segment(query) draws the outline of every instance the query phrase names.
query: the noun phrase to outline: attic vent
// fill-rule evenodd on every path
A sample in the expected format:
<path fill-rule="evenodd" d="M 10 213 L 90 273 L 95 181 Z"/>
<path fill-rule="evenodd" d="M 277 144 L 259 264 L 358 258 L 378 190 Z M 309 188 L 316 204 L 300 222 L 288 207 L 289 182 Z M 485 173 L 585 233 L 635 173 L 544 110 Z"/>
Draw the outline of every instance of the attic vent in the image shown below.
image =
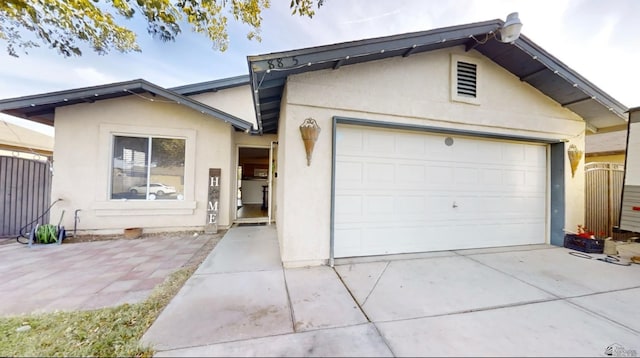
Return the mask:
<path fill-rule="evenodd" d="M 477 75 L 477 65 L 475 64 L 458 61 L 457 64 L 457 95 L 459 96 L 470 97 L 475 98 L 477 93 L 476 91 Z"/>

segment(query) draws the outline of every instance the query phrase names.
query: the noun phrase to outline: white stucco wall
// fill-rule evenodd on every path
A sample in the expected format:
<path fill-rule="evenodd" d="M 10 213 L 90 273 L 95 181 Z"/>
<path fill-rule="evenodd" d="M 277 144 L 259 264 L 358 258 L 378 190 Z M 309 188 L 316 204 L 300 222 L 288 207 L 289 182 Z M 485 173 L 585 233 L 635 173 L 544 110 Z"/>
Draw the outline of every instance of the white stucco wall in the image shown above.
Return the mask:
<path fill-rule="evenodd" d="M 235 116 L 253 124 L 256 129 L 256 116 L 250 85 L 246 85 L 228 88 L 220 91 L 203 93 L 191 96 L 190 97 L 205 104 Z"/>
<path fill-rule="evenodd" d="M 230 184 L 235 178 L 233 146 L 234 140 L 234 129 L 228 124 L 178 104 L 165 102 L 156 96 L 154 103 L 134 95 L 120 98 L 58 108 L 55 119 L 56 139 L 54 151 L 54 175 L 52 185 L 52 200 L 64 199 L 51 210 L 51 219 L 56 222 L 65 210 L 63 224 L 69 231 L 74 227 L 74 210 L 79 210 L 78 233 L 89 232 L 101 234 L 121 233 L 124 227 L 142 227 L 148 232 L 202 229 L 206 218 L 209 168 L 222 168 L 221 176 L 220 207 L 218 223 L 219 227 L 228 227 L 231 222 L 231 194 Z M 186 138 L 185 185 L 184 200 L 110 200 L 110 174 L 112 151 L 112 138 L 114 134 L 125 135 L 134 134 Z"/>
<path fill-rule="evenodd" d="M 476 52 L 465 53 L 463 47 L 342 67 L 337 70 L 328 70 L 306 73 L 289 77 L 283 98 L 279 128 L 279 209 L 277 224 L 283 262 L 289 267 L 324 263 L 329 257 L 331 189 L 332 135 L 332 116 L 340 116 L 379 121 L 411 124 L 499 134 L 565 140 L 583 149 L 585 124 L 581 118 Z M 478 104 L 451 101 L 451 61 L 452 55 L 478 63 Z M 565 167 L 566 205 L 566 228 L 571 229 L 582 222 L 584 215 L 584 157 L 573 179 L 567 158 Z M 304 147 L 298 126 L 308 117 L 315 118 L 322 130 L 315 147 L 311 166 L 307 166 Z"/>

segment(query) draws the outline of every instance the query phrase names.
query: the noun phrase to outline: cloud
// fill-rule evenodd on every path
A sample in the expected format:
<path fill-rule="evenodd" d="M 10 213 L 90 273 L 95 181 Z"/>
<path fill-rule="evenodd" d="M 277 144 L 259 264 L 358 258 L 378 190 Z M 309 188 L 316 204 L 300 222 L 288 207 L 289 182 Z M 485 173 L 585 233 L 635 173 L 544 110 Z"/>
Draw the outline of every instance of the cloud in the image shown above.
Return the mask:
<path fill-rule="evenodd" d="M 81 67 L 79 68 L 74 68 L 72 71 L 73 77 L 80 79 L 81 82 L 86 85 L 95 85 L 108 83 L 115 82 L 117 79 L 107 74 L 103 73 L 92 67 Z"/>
<path fill-rule="evenodd" d="M 115 52 L 102 57 L 87 51 L 82 57 L 65 59 L 48 49 L 32 49 L 31 54 L 15 59 L 0 53 L 0 98 L 12 97 L 110 82 L 142 78 L 162 86 L 172 86 L 205 81 L 248 73 L 246 56 L 262 54 L 432 29 L 500 18 L 504 20 L 509 12 L 518 12 L 523 24 L 523 34 L 547 51 L 626 105 L 640 105 L 640 99 L 631 85 L 640 82 L 640 71 L 633 71 L 640 52 L 635 44 L 640 33 L 640 22 L 635 19 L 640 10 L 640 0 L 619 0 L 614 4 L 598 0 L 554 0 L 552 7 L 531 0 L 406 0 L 384 1 L 356 0 L 325 2 L 312 19 L 291 14 L 288 1 L 271 1 L 271 8 L 263 11 L 263 42 L 246 40 L 247 26 L 229 20 L 230 48 L 224 53 L 213 51 L 205 35 L 192 33 L 186 27 L 175 42 L 163 42 L 153 39 L 144 32 L 145 25 L 134 24 L 141 32 L 137 38 L 144 52 L 122 54 Z"/>
<path fill-rule="evenodd" d="M 358 19 L 345 21 L 344 24 L 349 24 L 347 25 L 356 24 L 361 24 L 365 22 L 369 22 L 375 20 L 379 20 L 383 18 L 398 14 L 401 12 L 400 9 L 395 9 L 395 10 L 383 13 L 383 14 L 376 15 Z"/>

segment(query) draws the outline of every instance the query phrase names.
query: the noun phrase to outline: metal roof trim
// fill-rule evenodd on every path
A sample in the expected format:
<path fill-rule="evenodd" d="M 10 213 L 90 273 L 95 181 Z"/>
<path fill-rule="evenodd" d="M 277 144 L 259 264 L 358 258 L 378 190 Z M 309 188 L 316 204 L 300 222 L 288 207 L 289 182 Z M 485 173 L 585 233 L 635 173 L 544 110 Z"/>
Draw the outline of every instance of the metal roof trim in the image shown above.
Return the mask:
<path fill-rule="evenodd" d="M 95 97 L 102 95 L 117 93 L 116 89 L 120 91 L 141 89 L 143 80 L 141 79 L 134 80 L 109 84 L 67 90 L 57 91 L 33 95 L 4 99 L 0 100 L 0 111 L 22 107 L 37 105 L 55 104 L 61 101 L 66 102 L 70 99 L 77 99 Z"/>
<path fill-rule="evenodd" d="M 318 70 L 321 66 L 316 65 L 326 63 L 335 63 L 334 69 L 349 63 L 356 56 L 369 56 L 358 62 L 378 60 L 387 57 L 386 53 L 395 52 L 397 57 L 398 50 L 406 50 L 403 55 L 459 45 L 460 40 L 493 33 L 503 25 L 504 21 L 498 19 L 423 31 L 340 43 L 272 53 L 247 57 L 254 104 L 258 126 L 258 130 L 262 132 L 264 127 L 261 110 L 262 83 L 281 81 L 282 86 L 272 86 L 281 92 L 288 75 Z M 555 74 L 569 86 L 576 87 L 598 105 L 602 107 L 602 111 L 583 113 L 579 110 L 572 109 L 571 104 L 566 104 L 568 108 L 587 120 L 591 114 L 597 117 L 606 117 L 605 111 L 611 112 L 610 119 L 619 118 L 625 121 L 629 119 L 624 115 L 628 110 L 625 106 L 537 45 L 522 34 L 512 45 Z M 562 104 L 560 98 L 552 93 L 545 93 L 548 97 Z M 481 51 L 485 57 L 491 58 L 491 53 L 496 50 L 491 49 L 491 52 Z M 269 75 L 270 71 L 277 71 L 277 76 Z M 278 59 L 283 67 L 275 66 Z M 505 68 L 515 74 L 514 69 Z M 421 46 L 424 51 L 418 51 Z M 442 46 L 436 45 L 442 42 Z"/>
<path fill-rule="evenodd" d="M 577 85 L 577 87 L 607 108 L 612 109 L 621 118 L 626 120 L 624 113 L 628 110 L 627 107 L 615 99 L 558 59 L 543 49 L 525 36 L 521 35 L 519 40 L 513 44 L 524 52 L 528 54 L 533 58 L 536 58 L 551 71 L 557 71 L 565 81 L 573 85 Z"/>
<path fill-rule="evenodd" d="M 465 31 L 471 29 L 476 29 L 480 31 L 476 34 L 484 34 L 487 30 L 492 28 L 496 30 L 505 23 L 499 19 L 473 23 L 465 25 L 458 25 L 423 31 L 412 32 L 408 33 L 349 41 L 333 44 L 323 45 L 293 50 L 269 53 L 267 54 L 247 56 L 249 63 L 253 62 L 286 57 L 303 55 L 313 53 L 337 50 L 359 46 L 400 41 L 430 36 L 446 34 L 451 35 L 458 31 Z M 446 36 L 440 38 L 440 42 L 445 42 L 453 38 Z M 415 45 L 427 45 L 431 43 L 423 43 Z M 468 37 L 468 35 L 462 37 Z"/>
<path fill-rule="evenodd" d="M 179 104 L 184 105 L 192 109 L 211 116 L 229 123 L 235 127 L 242 130 L 249 130 L 253 127 L 251 123 L 227 113 L 206 105 L 190 98 L 141 79 L 137 79 L 131 81 L 121 82 L 103 85 L 40 94 L 0 100 L 0 112 L 4 112 L 11 115 L 15 115 L 27 112 L 19 110 L 39 106 L 50 106 L 53 108 L 74 104 L 69 101 L 94 98 L 96 100 L 100 100 L 102 96 L 112 95 L 122 91 L 122 96 L 131 95 L 144 91 L 155 94 L 174 101 Z M 23 117 L 28 119 L 28 115 Z"/>
<path fill-rule="evenodd" d="M 318 63 L 333 62 L 355 57 L 369 56 L 373 54 L 396 51 L 401 49 L 428 46 L 454 40 L 466 39 L 473 35 L 478 35 L 495 31 L 505 23 L 501 19 L 486 21 L 440 28 L 430 30 L 380 37 L 305 48 L 259 55 L 247 56 L 253 98 L 259 132 L 263 132 L 263 125 L 260 111 L 259 88 L 264 76 L 260 82 L 256 76 L 260 73 L 267 73 L 271 70 L 282 72 L 307 72 L 302 69 Z M 287 59 L 303 57 L 292 67 L 268 69 L 269 60 Z M 325 54 L 320 59 L 318 54 Z M 389 44 L 395 44 L 391 48 Z"/>
<path fill-rule="evenodd" d="M 250 84 L 250 79 L 249 75 L 240 75 L 216 80 L 197 83 L 174 87 L 167 89 L 169 90 L 185 96 L 193 95 L 208 92 L 214 92 L 225 89 Z"/>

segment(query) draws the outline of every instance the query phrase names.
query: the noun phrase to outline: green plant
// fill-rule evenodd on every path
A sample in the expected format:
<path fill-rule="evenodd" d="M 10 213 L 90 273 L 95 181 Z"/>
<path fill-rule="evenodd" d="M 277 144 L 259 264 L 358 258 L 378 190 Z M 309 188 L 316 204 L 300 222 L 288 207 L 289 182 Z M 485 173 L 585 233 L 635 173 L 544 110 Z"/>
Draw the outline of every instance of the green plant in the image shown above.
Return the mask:
<path fill-rule="evenodd" d="M 43 244 L 47 244 L 57 242 L 57 226 L 50 224 L 45 224 L 37 227 L 35 235 L 37 243 Z"/>
<path fill-rule="evenodd" d="M 199 252 L 187 262 L 183 268 L 169 275 L 164 282 L 157 286 L 145 301 L 137 303 L 86 311 L 58 312 L 0 317 L 0 357 L 153 357 L 154 348 L 141 345 L 140 339 L 162 311 L 216 245 L 226 231 L 221 231 L 213 238 L 208 240 Z M 16 329 L 27 325 L 31 328 L 23 332 Z"/>
<path fill-rule="evenodd" d="M 150 357 L 154 354 L 153 348 L 141 345 L 140 339 L 160 313 L 193 273 L 199 265 L 194 265 L 180 270 L 168 276 L 164 282 L 154 289 L 151 295 L 143 302 L 87 311 L 41 313 L 37 314 L 6 317 L 0 317 L 0 356 L 19 357 Z M 31 328 L 27 331 L 18 333 L 17 328 L 27 325 Z"/>

